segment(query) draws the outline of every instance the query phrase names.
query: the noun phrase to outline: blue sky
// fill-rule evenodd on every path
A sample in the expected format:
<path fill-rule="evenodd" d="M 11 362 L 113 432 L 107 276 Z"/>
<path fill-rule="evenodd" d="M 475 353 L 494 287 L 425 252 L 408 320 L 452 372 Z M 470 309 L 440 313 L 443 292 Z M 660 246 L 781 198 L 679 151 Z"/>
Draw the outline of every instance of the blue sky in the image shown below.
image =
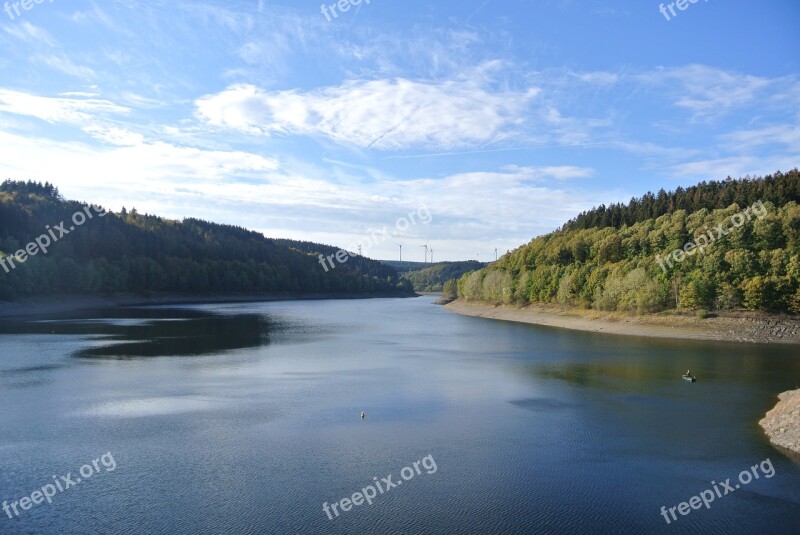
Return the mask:
<path fill-rule="evenodd" d="M 652 0 L 461 0 L 457 1 L 373 0 L 326 19 L 319 0 L 259 0 L 223 2 L 108 0 L 102 2 L 46 0 L 0 11 L 0 178 L 53 181 L 67 197 L 174 218 L 195 217 L 252 228 L 271 236 L 317 241 L 352 248 L 383 226 L 396 235 L 363 251 L 372 258 L 397 258 L 397 243 L 404 243 L 404 259 L 422 259 L 426 241 L 435 250 L 435 260 L 486 259 L 556 228 L 579 212 L 599 204 L 626 200 L 650 190 L 671 189 L 705 180 L 764 174 L 796 167 L 800 161 L 800 3 L 796 0 L 699 0 L 667 19 Z M 432 222 L 397 231 L 395 221 L 426 206 Z"/>

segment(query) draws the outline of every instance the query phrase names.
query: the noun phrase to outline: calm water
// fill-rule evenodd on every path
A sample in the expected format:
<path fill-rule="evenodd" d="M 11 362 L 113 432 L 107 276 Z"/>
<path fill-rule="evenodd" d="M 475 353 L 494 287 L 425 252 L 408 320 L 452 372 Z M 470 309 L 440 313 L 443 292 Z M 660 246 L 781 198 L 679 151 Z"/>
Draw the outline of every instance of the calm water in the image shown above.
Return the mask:
<path fill-rule="evenodd" d="M 796 533 L 800 522 L 800 464 L 768 445 L 756 422 L 775 402 L 775 394 L 800 384 L 800 357 L 796 348 L 643 339 L 581 333 L 458 316 L 431 305 L 431 297 L 402 300 L 329 301 L 146 308 L 96 312 L 58 320 L 0 324 L 0 500 L 15 501 L 69 473 L 74 482 L 82 465 L 91 476 L 11 519 L 0 510 L 0 534 L 156 533 L 160 534 L 287 533 Z M 729 478 L 769 458 L 775 475 L 760 478 L 667 525 L 660 513 Z M 322 503 L 334 503 L 391 474 L 396 483 L 402 469 L 430 455 L 419 474 L 362 505 L 329 520 Z M 679 379 L 688 367 L 700 378 L 694 385 Z"/>

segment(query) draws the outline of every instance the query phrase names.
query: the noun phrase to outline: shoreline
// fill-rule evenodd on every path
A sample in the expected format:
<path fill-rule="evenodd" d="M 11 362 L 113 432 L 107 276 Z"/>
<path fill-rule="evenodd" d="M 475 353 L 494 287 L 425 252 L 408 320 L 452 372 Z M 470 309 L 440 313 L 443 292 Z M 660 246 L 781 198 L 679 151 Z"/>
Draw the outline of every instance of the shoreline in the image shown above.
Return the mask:
<path fill-rule="evenodd" d="M 690 317 L 654 315 L 632 317 L 619 314 L 577 310 L 545 305 L 535 305 L 524 307 L 495 306 L 456 300 L 443 307 L 450 312 L 475 317 L 540 325 L 589 332 L 646 337 L 754 343 L 800 344 L 800 320 L 781 317 L 766 318 L 753 315 L 729 316 L 701 319 Z M 773 446 L 788 451 L 791 456 L 800 455 L 800 388 L 778 394 L 779 401 L 758 423 Z"/>
<path fill-rule="evenodd" d="M 758 422 L 773 445 L 790 451 L 796 454 L 800 454 L 800 389 L 783 392 L 778 395 L 779 401 L 774 408 L 767 412 L 765 417 Z"/>
<path fill-rule="evenodd" d="M 170 305 L 187 305 L 229 303 L 239 303 L 314 300 L 322 300 L 396 298 L 410 298 L 419 297 L 419 294 L 398 294 L 394 293 L 368 294 L 310 294 L 273 293 L 252 295 L 233 294 L 215 295 L 186 295 L 170 294 L 147 296 L 126 295 L 99 297 L 69 297 L 28 299 L 19 301 L 0 301 L 0 318 L 44 316 L 84 310 L 103 308 Z"/>
<path fill-rule="evenodd" d="M 699 319 L 692 316 L 670 315 L 656 315 L 630 316 L 617 313 L 578 309 L 540 304 L 523 307 L 466 302 L 460 299 L 443 306 L 450 312 L 469 316 L 590 332 L 630 336 L 770 344 L 800 344 L 800 319 L 781 316 L 765 317 L 750 313 L 743 313 Z"/>

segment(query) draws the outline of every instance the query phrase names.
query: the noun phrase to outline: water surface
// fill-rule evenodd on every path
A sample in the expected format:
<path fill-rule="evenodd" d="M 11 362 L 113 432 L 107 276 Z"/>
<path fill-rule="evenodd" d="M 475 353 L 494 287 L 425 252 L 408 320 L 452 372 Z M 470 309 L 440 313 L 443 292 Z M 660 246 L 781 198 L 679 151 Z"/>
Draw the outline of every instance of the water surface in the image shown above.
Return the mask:
<path fill-rule="evenodd" d="M 800 465 L 768 444 L 756 421 L 776 402 L 775 395 L 800 384 L 800 361 L 796 348 L 620 337 L 457 316 L 423 299 L 316 301 L 99 310 L 45 321 L 3 322 L 0 328 L 0 499 L 12 502 L 32 492 L 110 451 L 117 468 L 102 471 L 12 519 L 0 512 L 0 533 L 613 533 L 794 533 L 800 524 Z M 659 510 L 672 507 L 769 458 L 775 471 L 667 525 Z M 323 508 L 391 474 L 397 482 L 401 469 L 430 455 L 437 465 L 366 503 L 329 520 Z M 679 379 L 688 367 L 700 378 L 694 385 Z"/>

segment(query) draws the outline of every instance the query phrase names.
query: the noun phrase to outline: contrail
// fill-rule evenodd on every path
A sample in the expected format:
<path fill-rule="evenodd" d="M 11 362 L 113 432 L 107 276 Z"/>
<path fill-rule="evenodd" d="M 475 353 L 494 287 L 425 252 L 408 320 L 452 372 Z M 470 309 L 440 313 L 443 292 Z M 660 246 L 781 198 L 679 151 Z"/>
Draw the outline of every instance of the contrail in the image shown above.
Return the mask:
<path fill-rule="evenodd" d="M 448 156 L 488 153 L 511 151 L 564 148 L 576 147 L 597 146 L 613 144 L 619 143 L 616 141 L 610 141 L 606 142 L 601 142 L 583 143 L 564 145 L 565 144 L 555 145 L 545 145 L 526 147 L 519 147 L 492 149 L 482 149 L 467 151 L 443 152 L 422 154 L 406 156 L 390 156 L 383 158 L 384 160 L 399 159 L 413 159 L 429 157 Z"/>
<path fill-rule="evenodd" d="M 470 20 L 480 11 L 492 0 L 485 0 L 485 2 L 476 10 L 466 19 L 465 24 L 469 23 Z"/>

